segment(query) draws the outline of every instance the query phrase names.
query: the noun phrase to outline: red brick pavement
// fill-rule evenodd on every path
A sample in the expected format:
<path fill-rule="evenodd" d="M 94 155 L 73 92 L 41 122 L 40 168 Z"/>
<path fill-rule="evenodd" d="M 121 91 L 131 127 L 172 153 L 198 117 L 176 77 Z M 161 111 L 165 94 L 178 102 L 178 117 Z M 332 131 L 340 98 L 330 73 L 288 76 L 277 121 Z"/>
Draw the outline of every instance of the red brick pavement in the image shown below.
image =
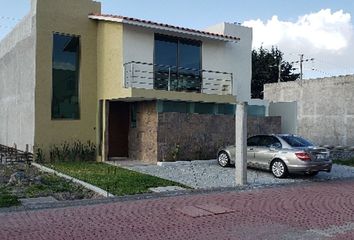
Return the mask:
<path fill-rule="evenodd" d="M 202 194 L 123 202 L 22 212 L 0 213 L 0 239 L 28 239 L 32 240 L 49 239 L 122 239 L 126 240 L 133 239 L 229 239 L 325 239 L 329 238 L 344 239 L 354 239 L 354 182 L 325 182 L 311 184 L 256 190 L 245 192 L 234 192 Z M 349 223 L 353 223 L 353 227 L 336 231 L 335 226 L 342 226 Z M 206 214 L 193 214 L 197 212 L 206 213 Z M 332 231 L 327 230 L 332 227 Z"/>

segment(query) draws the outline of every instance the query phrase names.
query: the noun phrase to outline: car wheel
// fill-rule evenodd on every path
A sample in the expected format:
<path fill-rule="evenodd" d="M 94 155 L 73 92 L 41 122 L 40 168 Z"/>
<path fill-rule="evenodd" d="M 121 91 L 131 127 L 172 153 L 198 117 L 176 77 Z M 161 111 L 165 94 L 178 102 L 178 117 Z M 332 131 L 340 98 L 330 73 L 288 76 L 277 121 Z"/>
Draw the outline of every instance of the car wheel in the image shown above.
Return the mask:
<path fill-rule="evenodd" d="M 224 152 L 220 152 L 218 155 L 218 164 L 223 167 L 225 167 L 229 166 L 230 162 L 230 159 L 227 153 L 223 151 Z"/>
<path fill-rule="evenodd" d="M 308 172 L 304 174 L 307 176 L 312 177 L 316 176 L 319 172 L 317 171 L 313 171 L 315 172 Z"/>
<path fill-rule="evenodd" d="M 287 176 L 288 172 L 287 173 L 287 168 L 284 162 L 280 160 L 274 160 L 271 165 L 271 171 L 273 175 L 277 178 L 283 178 Z"/>

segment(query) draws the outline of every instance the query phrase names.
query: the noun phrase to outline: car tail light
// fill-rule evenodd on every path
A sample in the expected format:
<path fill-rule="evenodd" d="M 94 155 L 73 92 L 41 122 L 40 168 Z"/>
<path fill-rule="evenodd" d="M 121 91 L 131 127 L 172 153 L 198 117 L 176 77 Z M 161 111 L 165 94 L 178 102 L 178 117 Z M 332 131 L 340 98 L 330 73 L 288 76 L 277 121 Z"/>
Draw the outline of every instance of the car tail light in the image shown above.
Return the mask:
<path fill-rule="evenodd" d="M 294 154 L 298 157 L 297 158 L 303 161 L 310 161 L 311 159 L 310 155 L 308 153 L 304 152 L 297 152 Z"/>

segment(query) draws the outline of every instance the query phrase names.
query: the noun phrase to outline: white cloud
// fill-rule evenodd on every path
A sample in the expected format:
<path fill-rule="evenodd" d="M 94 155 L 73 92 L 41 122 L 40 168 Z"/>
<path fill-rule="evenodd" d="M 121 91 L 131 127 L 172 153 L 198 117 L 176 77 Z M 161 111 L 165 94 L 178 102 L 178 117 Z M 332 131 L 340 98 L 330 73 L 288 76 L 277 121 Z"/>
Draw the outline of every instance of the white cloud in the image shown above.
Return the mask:
<path fill-rule="evenodd" d="M 317 12 L 300 16 L 295 22 L 280 20 L 277 15 L 266 21 L 258 19 L 244 22 L 243 25 L 253 28 L 254 48 L 258 48 L 262 45 L 267 48 L 273 45 L 278 46 L 281 51 L 284 52 L 288 61 L 297 60 L 298 54 L 303 53 L 309 58 L 315 58 L 314 66 L 307 66 L 311 70 L 313 68 L 329 74 L 326 75 L 347 74 L 354 71 L 353 61 L 354 47 L 353 41 L 354 29 L 353 24 L 351 21 L 351 15 L 341 10 L 333 12 L 329 9 L 323 9 Z M 306 75 L 312 77 L 310 73 Z"/>

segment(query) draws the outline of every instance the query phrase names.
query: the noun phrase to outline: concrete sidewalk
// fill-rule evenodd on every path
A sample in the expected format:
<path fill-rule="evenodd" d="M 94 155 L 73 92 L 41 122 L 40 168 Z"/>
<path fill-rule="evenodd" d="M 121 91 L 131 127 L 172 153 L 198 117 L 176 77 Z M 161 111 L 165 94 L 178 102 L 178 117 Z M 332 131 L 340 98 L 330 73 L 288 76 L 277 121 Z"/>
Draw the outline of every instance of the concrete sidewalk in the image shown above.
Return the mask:
<path fill-rule="evenodd" d="M 242 192 L 229 192 L 176 196 L 161 198 L 129 201 L 32 211 L 7 213 L 0 213 L 0 239 L 125 239 L 217 239 L 354 239 L 354 181 L 322 182 L 291 186 L 262 189 Z"/>

